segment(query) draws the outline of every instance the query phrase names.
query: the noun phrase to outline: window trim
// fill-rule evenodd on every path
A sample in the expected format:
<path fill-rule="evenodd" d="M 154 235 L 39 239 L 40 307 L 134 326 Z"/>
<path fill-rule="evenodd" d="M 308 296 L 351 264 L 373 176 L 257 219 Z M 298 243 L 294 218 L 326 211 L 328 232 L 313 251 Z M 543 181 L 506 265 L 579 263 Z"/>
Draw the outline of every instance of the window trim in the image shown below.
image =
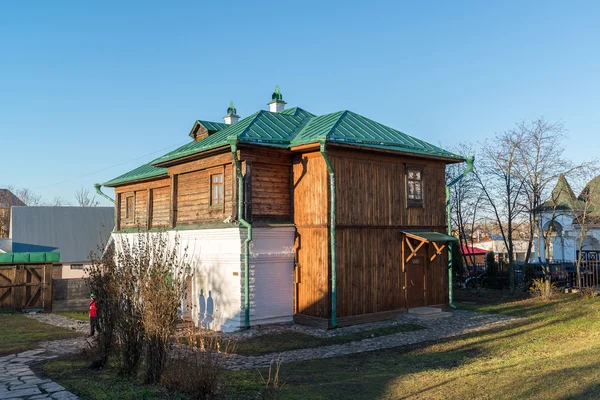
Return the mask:
<path fill-rule="evenodd" d="M 423 208 L 425 195 L 424 194 L 424 166 L 420 165 L 405 165 L 405 189 L 406 207 L 409 208 L 413 207 L 416 208 Z M 421 194 L 421 199 L 409 199 L 409 193 L 408 189 L 409 183 L 409 172 L 420 172 L 420 180 L 411 180 L 414 181 L 420 182 Z"/>
<path fill-rule="evenodd" d="M 134 220 L 135 214 L 135 195 L 133 194 L 127 194 L 129 195 L 125 195 L 125 220 L 128 221 Z M 131 200 L 131 205 L 132 205 L 131 210 L 131 214 L 130 216 L 130 211 L 128 206 L 128 202 L 130 198 Z"/>
<path fill-rule="evenodd" d="M 70 264 L 70 270 L 84 270 L 84 264 L 78 263 L 80 264 Z"/>
<path fill-rule="evenodd" d="M 221 171 L 210 174 L 209 173 L 210 195 L 210 207 L 223 207 L 225 202 L 225 174 Z M 220 199 L 222 201 L 218 203 L 214 203 L 214 191 L 215 185 L 221 185 L 221 193 L 222 195 Z M 221 181 L 217 183 L 213 182 L 213 177 L 221 175 Z"/>

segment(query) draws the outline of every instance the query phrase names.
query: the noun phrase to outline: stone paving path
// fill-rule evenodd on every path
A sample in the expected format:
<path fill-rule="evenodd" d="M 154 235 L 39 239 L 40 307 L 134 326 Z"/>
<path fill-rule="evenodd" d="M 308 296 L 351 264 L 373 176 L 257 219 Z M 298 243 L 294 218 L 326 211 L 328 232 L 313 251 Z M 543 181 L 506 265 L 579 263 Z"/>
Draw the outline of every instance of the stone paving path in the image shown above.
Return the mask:
<path fill-rule="evenodd" d="M 504 326 L 524 319 L 521 318 L 496 314 L 476 313 L 460 310 L 455 310 L 447 313 L 443 313 L 437 318 L 427 318 L 423 319 L 405 314 L 400 315 L 398 319 L 403 323 L 416 323 L 426 328 L 421 330 L 398 333 L 390 335 L 370 338 L 344 344 L 335 345 L 306 349 L 295 350 L 258 356 L 244 356 L 233 354 L 228 356 L 225 363 L 227 369 L 236 370 L 268 367 L 275 360 L 280 359 L 282 363 L 315 359 L 329 358 L 358 353 L 402 346 L 442 339 Z"/>
<path fill-rule="evenodd" d="M 242 332 L 238 335 L 234 334 L 232 338 L 243 340 L 261 334 L 278 333 L 291 330 L 299 331 L 316 336 L 335 336 L 398 324 L 413 323 L 423 326 L 425 329 L 365 339 L 343 344 L 288 351 L 258 356 L 229 355 L 225 361 L 226 369 L 237 370 L 267 367 L 275 360 L 280 359 L 282 363 L 306 360 L 330 358 L 364 352 L 384 349 L 443 339 L 509 325 L 524 319 L 496 314 L 474 313 L 462 310 L 441 313 L 437 318 L 421 318 L 407 314 L 401 314 L 394 320 L 354 326 L 326 331 L 295 325 L 275 325 Z M 90 345 L 84 337 L 40 343 L 38 349 L 7 356 L 0 357 L 0 399 L 25 399 L 29 400 L 42 399 L 78 399 L 75 395 L 67 391 L 60 385 L 48 379 L 39 379 L 28 365 L 59 356 L 78 352 Z M 42 322 L 86 333 L 89 325 L 63 316 L 48 314 L 34 314 L 28 316 Z"/>
<path fill-rule="evenodd" d="M 49 379 L 41 379 L 35 376 L 29 365 L 32 363 L 43 361 L 56 357 L 61 354 L 65 354 L 82 349 L 85 345 L 85 340 L 80 338 L 76 340 L 74 339 L 47 342 L 43 343 L 43 347 L 35 350 L 31 350 L 16 354 L 0 357 L 0 399 L 9 399 L 13 400 L 24 399 L 77 399 L 77 396 L 65 390 L 65 388 Z"/>
<path fill-rule="evenodd" d="M 63 355 L 75 353 L 89 346 L 85 337 L 76 338 L 44 342 L 40 344 L 38 349 L 26 351 L 21 353 L 0 357 L 0 400 L 8 399 L 13 400 L 25 399 L 29 400 L 42 399 L 64 399 L 69 400 L 78 398 L 74 394 L 65 390 L 65 388 L 49 379 L 39 379 L 30 368 L 31 364 L 43 361 Z M 42 322 L 63 327 L 81 332 L 88 332 L 88 325 L 79 323 L 75 320 L 62 316 L 50 314 L 28 314 L 28 316 Z"/>

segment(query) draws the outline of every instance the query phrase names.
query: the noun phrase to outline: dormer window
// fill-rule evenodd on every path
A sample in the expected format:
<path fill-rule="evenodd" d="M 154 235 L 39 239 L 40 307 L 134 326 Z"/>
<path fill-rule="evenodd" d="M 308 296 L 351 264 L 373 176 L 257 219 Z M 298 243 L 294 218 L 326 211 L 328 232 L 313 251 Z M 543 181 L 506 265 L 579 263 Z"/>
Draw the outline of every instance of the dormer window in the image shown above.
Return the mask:
<path fill-rule="evenodd" d="M 421 168 L 409 167 L 407 170 L 406 180 L 407 184 L 407 207 L 423 207 L 423 172 Z"/>

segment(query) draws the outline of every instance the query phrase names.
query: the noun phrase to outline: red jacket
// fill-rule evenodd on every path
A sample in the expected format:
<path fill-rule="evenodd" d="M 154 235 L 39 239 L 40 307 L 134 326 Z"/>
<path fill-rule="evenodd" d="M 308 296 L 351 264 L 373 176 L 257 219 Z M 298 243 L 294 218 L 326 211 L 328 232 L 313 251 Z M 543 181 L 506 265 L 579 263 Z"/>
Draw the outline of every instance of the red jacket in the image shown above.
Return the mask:
<path fill-rule="evenodd" d="M 89 316 L 92 317 L 97 317 L 97 312 L 96 301 L 92 299 L 90 302 L 90 307 Z"/>

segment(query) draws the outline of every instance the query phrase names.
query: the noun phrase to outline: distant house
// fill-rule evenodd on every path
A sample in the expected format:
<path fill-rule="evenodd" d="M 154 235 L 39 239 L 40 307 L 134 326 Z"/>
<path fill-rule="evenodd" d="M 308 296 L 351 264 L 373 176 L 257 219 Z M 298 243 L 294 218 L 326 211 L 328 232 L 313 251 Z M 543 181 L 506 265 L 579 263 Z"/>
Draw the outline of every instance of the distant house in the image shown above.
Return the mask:
<path fill-rule="evenodd" d="M 36 206 L 34 207 L 12 207 L 12 222 L 10 232 L 10 239 L 0 243 L 5 252 L 21 253 L 28 252 L 60 252 L 60 264 L 54 264 L 54 278 L 80 278 L 84 276 L 84 268 L 90 265 L 89 258 L 91 252 L 96 252 L 101 245 L 107 241 L 114 226 L 114 207 L 62 207 Z"/>
<path fill-rule="evenodd" d="M 9 237 L 10 223 L 10 210 L 12 206 L 23 206 L 27 205 L 8 189 L 0 189 L 0 239 Z M 0 252 L 3 251 L 3 246 L 0 242 Z"/>
<path fill-rule="evenodd" d="M 473 247 L 485 250 L 486 252 L 490 251 L 494 252 L 496 261 L 508 261 L 508 250 L 501 236 L 495 236 L 486 240 L 473 244 Z M 513 240 L 514 254 L 515 261 L 520 262 L 524 262 L 527 254 L 528 242 L 527 240 Z"/>
<path fill-rule="evenodd" d="M 481 265 L 485 264 L 485 257 L 488 251 L 471 245 L 462 245 L 460 247 L 461 253 L 466 260 L 469 265 L 473 264 L 477 265 Z"/>
<path fill-rule="evenodd" d="M 544 260 L 547 254 L 549 260 L 555 260 L 576 261 L 579 257 L 581 250 L 581 260 L 586 261 L 595 261 L 600 260 L 600 176 L 595 177 L 587 184 L 577 197 L 564 175 L 560 175 L 550 199 L 540 207 L 541 226 L 547 238 L 546 242 L 538 237 L 534 238 L 536 252 Z M 578 223 L 585 220 L 585 236 L 582 237 L 582 228 Z"/>

